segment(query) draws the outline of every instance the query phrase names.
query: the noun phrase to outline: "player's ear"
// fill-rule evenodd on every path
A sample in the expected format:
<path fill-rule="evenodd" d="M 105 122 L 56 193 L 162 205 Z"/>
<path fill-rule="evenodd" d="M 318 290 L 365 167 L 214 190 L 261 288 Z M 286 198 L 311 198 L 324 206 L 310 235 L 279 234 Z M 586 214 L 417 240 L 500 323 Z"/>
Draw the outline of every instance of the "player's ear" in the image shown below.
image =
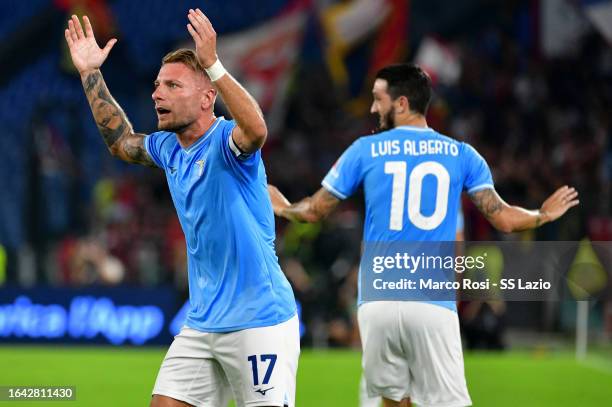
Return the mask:
<path fill-rule="evenodd" d="M 405 113 L 410 111 L 410 105 L 408 100 L 406 96 L 400 96 L 395 100 L 396 106 L 396 112 L 399 113 Z"/>
<path fill-rule="evenodd" d="M 216 98 L 216 94 L 217 94 L 216 90 L 213 88 L 209 88 L 204 92 L 202 97 L 201 100 L 201 106 L 202 110 L 206 110 L 213 109 Z"/>

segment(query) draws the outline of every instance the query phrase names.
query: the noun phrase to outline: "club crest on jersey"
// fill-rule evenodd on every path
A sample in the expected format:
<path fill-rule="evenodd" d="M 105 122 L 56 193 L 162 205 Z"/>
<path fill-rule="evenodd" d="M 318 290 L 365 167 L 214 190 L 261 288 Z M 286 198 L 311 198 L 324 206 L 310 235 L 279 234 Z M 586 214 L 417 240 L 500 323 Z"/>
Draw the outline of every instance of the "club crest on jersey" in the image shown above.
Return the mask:
<path fill-rule="evenodd" d="M 200 177 L 202 176 L 205 162 L 205 160 L 201 159 L 195 162 L 198 167 L 198 177 Z"/>

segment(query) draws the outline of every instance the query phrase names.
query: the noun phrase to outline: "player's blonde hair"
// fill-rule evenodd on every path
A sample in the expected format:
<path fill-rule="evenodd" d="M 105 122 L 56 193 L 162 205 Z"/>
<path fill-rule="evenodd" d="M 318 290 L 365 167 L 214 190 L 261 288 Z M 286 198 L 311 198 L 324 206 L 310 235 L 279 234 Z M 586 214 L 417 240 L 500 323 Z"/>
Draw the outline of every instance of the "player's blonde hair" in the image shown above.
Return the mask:
<path fill-rule="evenodd" d="M 185 48 L 183 48 L 170 52 L 163 57 L 162 61 L 162 65 L 169 63 L 182 63 L 191 68 L 194 72 L 201 73 L 208 77 L 208 76 L 204 68 L 200 63 L 194 50 Z"/>

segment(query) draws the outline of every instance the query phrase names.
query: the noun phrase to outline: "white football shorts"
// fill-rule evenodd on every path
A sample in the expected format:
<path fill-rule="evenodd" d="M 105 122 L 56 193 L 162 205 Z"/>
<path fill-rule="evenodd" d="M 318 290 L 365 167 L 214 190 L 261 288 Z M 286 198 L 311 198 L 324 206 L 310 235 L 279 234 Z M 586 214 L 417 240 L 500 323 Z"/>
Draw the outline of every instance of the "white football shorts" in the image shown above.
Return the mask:
<path fill-rule="evenodd" d="M 440 306 L 423 302 L 395 301 L 377 301 L 362 304 L 358 310 L 358 318 L 363 350 L 362 364 L 369 396 L 380 396 L 396 401 L 409 397 L 413 403 L 421 407 L 460 407 L 472 405 L 466 384 L 458 318 L 457 313 Z"/>
<path fill-rule="evenodd" d="M 167 396 L 200 407 L 226 407 L 229 400 L 233 398 L 238 407 L 249 406 L 264 406 L 295 407 L 295 383 L 300 347 L 299 326 L 298 317 L 295 316 L 289 320 L 275 326 L 252 328 L 229 333 L 205 333 L 184 326 L 172 343 L 163 361 L 152 394 Z"/>

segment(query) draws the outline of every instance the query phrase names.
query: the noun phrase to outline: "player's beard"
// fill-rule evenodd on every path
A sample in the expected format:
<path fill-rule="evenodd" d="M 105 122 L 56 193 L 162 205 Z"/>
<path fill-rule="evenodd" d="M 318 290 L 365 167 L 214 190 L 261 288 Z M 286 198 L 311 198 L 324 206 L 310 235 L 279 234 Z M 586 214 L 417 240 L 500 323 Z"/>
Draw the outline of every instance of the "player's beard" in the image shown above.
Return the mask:
<path fill-rule="evenodd" d="M 393 105 L 386 114 L 382 115 L 379 115 L 378 125 L 376 130 L 377 132 L 381 132 L 393 129 L 395 126 L 394 116 L 395 110 Z"/>
<path fill-rule="evenodd" d="M 171 132 L 178 133 L 184 130 L 188 127 L 193 123 L 186 120 L 179 122 L 176 119 L 171 121 L 167 121 L 162 123 L 163 122 L 158 121 L 158 130 Z"/>

